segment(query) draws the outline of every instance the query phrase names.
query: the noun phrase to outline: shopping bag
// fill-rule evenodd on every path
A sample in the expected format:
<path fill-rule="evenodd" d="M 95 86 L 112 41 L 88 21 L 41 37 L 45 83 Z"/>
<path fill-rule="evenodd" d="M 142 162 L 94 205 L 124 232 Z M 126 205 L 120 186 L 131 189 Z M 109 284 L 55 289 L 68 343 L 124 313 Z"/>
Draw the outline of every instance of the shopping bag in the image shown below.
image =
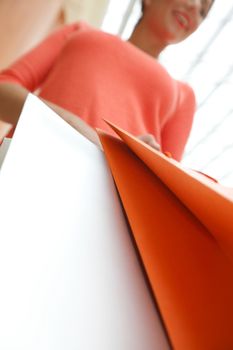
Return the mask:
<path fill-rule="evenodd" d="M 34 349 L 55 350 L 79 349 L 84 350 L 169 350 L 170 346 L 158 313 L 149 290 L 135 250 L 115 187 L 102 152 L 70 126 L 35 96 L 29 95 L 0 172 L 0 350 Z"/>
<path fill-rule="evenodd" d="M 3 142 L 0 145 L 0 170 L 6 155 L 9 147 L 10 145 L 11 140 L 8 138 L 4 138 Z"/>
<path fill-rule="evenodd" d="M 224 188 L 204 176 L 184 168 L 175 161 L 146 145 L 128 133 L 110 124 L 122 140 L 117 139 L 102 132 L 99 133 L 104 150 L 134 237 L 137 248 L 142 261 L 156 302 L 172 345 L 175 350 L 227 350 L 233 349 L 233 202 L 232 190 Z"/>

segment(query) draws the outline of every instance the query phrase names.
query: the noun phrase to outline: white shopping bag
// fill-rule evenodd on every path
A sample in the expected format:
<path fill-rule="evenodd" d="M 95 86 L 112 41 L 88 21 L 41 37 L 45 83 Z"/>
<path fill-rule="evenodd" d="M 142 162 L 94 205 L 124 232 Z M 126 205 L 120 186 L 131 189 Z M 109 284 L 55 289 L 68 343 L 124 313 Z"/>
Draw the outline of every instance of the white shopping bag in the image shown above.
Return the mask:
<path fill-rule="evenodd" d="M 25 350 L 144 350 L 169 349 L 167 339 L 136 254 L 109 170 L 106 165 L 103 153 L 90 142 L 74 130 L 36 97 L 29 95 L 0 173 L 0 323 L 0 350 Z"/>
<path fill-rule="evenodd" d="M 7 138 L 4 138 L 4 139 L 1 145 L 0 146 L 0 170 L 2 165 L 8 150 L 10 145 L 11 139 Z"/>

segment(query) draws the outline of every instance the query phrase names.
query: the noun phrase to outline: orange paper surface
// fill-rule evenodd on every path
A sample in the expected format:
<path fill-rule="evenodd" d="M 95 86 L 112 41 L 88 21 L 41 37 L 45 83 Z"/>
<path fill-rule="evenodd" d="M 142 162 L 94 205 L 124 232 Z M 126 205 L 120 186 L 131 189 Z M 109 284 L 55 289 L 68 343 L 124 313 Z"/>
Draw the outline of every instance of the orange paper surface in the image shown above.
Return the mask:
<path fill-rule="evenodd" d="M 124 207 L 140 254 L 162 317 L 172 345 L 177 350 L 227 350 L 233 349 L 233 219 L 233 203 L 231 193 L 224 190 L 217 184 L 201 175 L 183 169 L 178 163 L 155 151 L 127 133 L 111 125 L 124 142 L 100 132 L 100 138 Z"/>

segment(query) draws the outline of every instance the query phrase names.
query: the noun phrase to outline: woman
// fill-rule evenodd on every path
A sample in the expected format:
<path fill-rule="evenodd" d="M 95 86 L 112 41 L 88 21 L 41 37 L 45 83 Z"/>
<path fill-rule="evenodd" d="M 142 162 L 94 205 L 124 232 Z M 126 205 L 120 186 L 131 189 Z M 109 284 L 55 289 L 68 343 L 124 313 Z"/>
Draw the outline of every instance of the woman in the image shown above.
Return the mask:
<path fill-rule="evenodd" d="M 97 144 L 99 140 L 93 128 L 97 127 L 111 132 L 103 121 L 104 117 L 137 136 L 141 134 L 140 138 L 154 147 L 171 152 L 175 159 L 180 160 L 191 128 L 195 105 L 193 92 L 187 85 L 172 79 L 162 66 L 154 58 L 158 57 L 162 50 L 170 44 L 177 43 L 185 39 L 197 29 L 206 16 L 214 0 L 143 0 L 142 5 L 142 16 L 128 41 L 124 42 L 120 38 L 94 29 L 83 23 L 68 25 L 52 35 L 6 70 L 0 76 L 0 120 L 4 121 L 0 134 L 1 139 L 17 121 L 24 102 L 29 91 L 33 92 L 39 89 L 39 96 L 64 119 L 84 135 Z"/>

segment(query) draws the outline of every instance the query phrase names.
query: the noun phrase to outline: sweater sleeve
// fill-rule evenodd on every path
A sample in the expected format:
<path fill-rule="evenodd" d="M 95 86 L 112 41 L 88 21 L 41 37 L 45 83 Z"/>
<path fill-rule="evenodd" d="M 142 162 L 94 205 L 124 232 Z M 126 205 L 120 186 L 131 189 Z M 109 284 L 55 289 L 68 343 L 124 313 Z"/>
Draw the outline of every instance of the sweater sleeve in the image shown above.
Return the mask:
<path fill-rule="evenodd" d="M 23 86 L 27 89 L 32 92 L 39 88 L 49 72 L 62 49 L 69 37 L 74 31 L 79 30 L 82 24 L 76 24 L 67 25 L 56 31 L 50 35 L 39 44 L 27 53 L 20 58 L 8 68 L 0 72 L 0 82 L 10 82 L 18 84 Z"/>
<path fill-rule="evenodd" d="M 184 150 L 186 144 L 191 130 L 194 115 L 196 107 L 195 96 L 193 90 L 187 85 L 178 81 L 179 94 L 176 111 L 170 119 L 166 123 L 163 128 L 161 132 L 161 145 L 163 151 L 171 153 L 172 157 L 177 160 L 180 161 L 182 157 Z"/>

